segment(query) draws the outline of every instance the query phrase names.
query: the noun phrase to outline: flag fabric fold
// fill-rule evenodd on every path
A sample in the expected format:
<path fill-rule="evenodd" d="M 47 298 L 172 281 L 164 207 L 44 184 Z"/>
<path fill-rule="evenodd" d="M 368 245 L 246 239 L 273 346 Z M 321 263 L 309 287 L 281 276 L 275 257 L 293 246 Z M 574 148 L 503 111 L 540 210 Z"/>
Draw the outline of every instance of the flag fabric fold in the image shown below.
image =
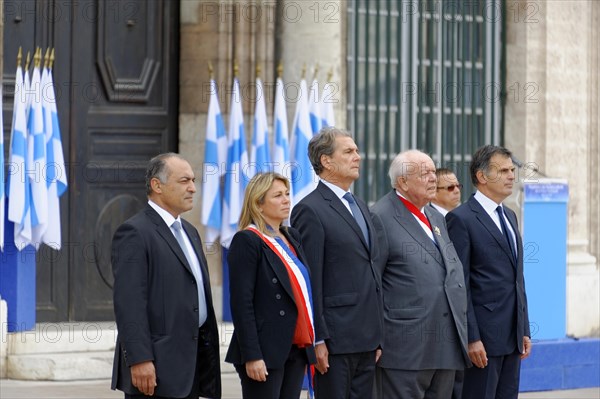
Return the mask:
<path fill-rule="evenodd" d="M 26 173 L 27 167 L 27 146 L 28 140 L 26 112 L 27 103 L 25 81 L 28 77 L 27 73 L 23 76 L 22 68 L 18 65 L 15 77 L 14 104 L 11 130 L 10 157 L 7 191 L 8 203 L 8 219 L 14 223 L 14 242 L 17 249 L 21 250 L 32 242 L 29 183 Z"/>
<path fill-rule="evenodd" d="M 335 126 L 335 118 L 333 105 L 335 101 L 334 94 L 335 96 L 336 89 L 334 83 L 329 82 L 324 85 L 321 98 L 321 111 L 322 127 Z"/>
<path fill-rule="evenodd" d="M 67 172 L 65 166 L 61 135 L 58 118 L 52 71 L 48 68 L 44 68 L 42 75 L 42 106 L 44 125 L 46 156 L 46 165 L 47 207 L 48 221 L 46 229 L 42 237 L 42 242 L 57 250 L 61 249 L 61 229 L 60 206 L 59 197 L 66 192 L 68 185 Z"/>
<path fill-rule="evenodd" d="M 248 154 L 247 151 L 240 91 L 238 79 L 234 78 L 229 118 L 228 135 L 227 164 L 225 172 L 225 180 L 223 206 L 221 232 L 220 240 L 223 247 L 228 248 L 233 237 L 238 228 L 238 223 L 242 206 L 244 193 L 247 183 Z"/>
<path fill-rule="evenodd" d="M 204 166 L 202 184 L 202 223 L 206 228 L 206 237 L 205 242 L 211 247 L 215 242 L 220 233 L 222 220 L 222 198 L 221 181 L 227 159 L 227 139 L 220 109 L 216 83 L 213 78 L 210 83 L 211 88 L 207 120 Z"/>
<path fill-rule="evenodd" d="M 27 163 L 26 173 L 28 177 L 28 182 L 30 186 L 30 204 L 32 235 L 32 244 L 38 249 L 47 226 L 48 218 L 48 208 L 47 204 L 48 196 L 48 192 L 45 175 L 47 169 L 46 160 L 46 138 L 44 132 L 44 120 L 42 106 L 41 77 L 39 66 L 35 66 L 33 71 L 30 89 L 32 94 L 28 118 Z"/>
<path fill-rule="evenodd" d="M 300 85 L 292 131 L 292 146 L 290 159 L 292 172 L 292 184 L 294 196 L 293 204 L 296 204 L 316 187 L 318 181 L 308 157 L 308 144 L 313 135 L 308 108 L 307 97 L 308 92 L 306 80 L 302 79 Z"/>
<path fill-rule="evenodd" d="M 287 177 L 291 182 L 289 132 L 284 85 L 282 79 L 278 78 L 276 82 L 276 87 L 274 111 L 274 141 L 272 155 L 273 167 L 273 171 Z M 293 189 L 290 183 L 290 200 L 293 204 Z"/>
<path fill-rule="evenodd" d="M 322 122 L 321 111 L 322 106 L 319 99 L 319 86 L 316 78 L 312 83 L 310 88 L 308 100 L 308 104 L 310 121 L 313 136 L 317 134 L 320 130 L 322 126 Z"/>
<path fill-rule="evenodd" d="M 268 127 L 268 123 L 266 109 L 265 94 L 261 79 L 257 77 L 256 82 L 256 102 L 254 120 L 254 127 L 251 145 L 250 158 L 250 166 L 248 172 L 248 178 L 252 178 L 257 173 L 272 171 L 272 166 L 270 157 Z"/>

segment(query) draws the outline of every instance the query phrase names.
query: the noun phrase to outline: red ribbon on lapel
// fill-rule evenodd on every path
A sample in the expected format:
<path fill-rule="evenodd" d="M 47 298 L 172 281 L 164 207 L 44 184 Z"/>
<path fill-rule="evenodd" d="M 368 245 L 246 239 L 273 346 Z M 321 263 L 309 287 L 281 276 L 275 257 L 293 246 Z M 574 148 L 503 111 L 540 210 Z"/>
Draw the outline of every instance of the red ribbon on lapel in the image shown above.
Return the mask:
<path fill-rule="evenodd" d="M 413 204 L 412 203 L 401 196 L 397 196 L 403 203 L 409 211 L 413 214 L 421 221 L 432 231 L 432 229 L 429 221 L 425 215 Z"/>

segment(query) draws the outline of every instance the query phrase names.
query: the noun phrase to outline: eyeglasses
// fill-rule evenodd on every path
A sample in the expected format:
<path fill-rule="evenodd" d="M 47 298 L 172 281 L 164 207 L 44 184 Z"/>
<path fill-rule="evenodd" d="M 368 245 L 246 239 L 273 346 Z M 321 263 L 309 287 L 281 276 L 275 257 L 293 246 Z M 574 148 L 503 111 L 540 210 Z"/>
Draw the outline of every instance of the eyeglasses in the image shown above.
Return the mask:
<path fill-rule="evenodd" d="M 458 188 L 460 191 L 463 187 L 463 185 L 461 184 L 454 184 L 456 185 L 451 185 L 444 187 L 437 187 L 437 190 L 446 190 L 449 192 L 453 192 L 455 188 Z"/>

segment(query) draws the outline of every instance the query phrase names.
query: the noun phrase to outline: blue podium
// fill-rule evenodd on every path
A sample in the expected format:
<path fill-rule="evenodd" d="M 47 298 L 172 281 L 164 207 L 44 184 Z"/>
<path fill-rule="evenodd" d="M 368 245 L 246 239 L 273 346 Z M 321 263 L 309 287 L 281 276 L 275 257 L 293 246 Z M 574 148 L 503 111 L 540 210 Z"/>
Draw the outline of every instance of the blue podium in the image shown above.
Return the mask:
<path fill-rule="evenodd" d="M 566 335 L 566 280 L 567 258 L 567 212 L 569 192 L 566 180 L 554 179 L 538 179 L 534 181 L 525 181 L 524 187 L 523 225 L 524 239 L 524 271 L 532 338 L 534 340 L 563 339 Z"/>

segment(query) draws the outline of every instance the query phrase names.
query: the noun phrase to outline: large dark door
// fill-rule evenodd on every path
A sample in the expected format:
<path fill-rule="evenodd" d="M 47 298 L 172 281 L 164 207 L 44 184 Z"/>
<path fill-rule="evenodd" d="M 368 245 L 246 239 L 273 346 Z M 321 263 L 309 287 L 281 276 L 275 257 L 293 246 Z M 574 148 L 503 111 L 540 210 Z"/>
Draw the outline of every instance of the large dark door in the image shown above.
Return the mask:
<path fill-rule="evenodd" d="M 24 0 L 19 2 L 5 1 L 4 61 L 5 91 L 14 79 L 16 49 L 20 45 L 27 49 L 52 46 L 56 47 L 55 83 L 58 89 L 58 105 L 70 187 L 61 200 L 62 214 L 63 248 L 58 252 L 43 247 L 38 254 L 37 291 L 38 321 L 79 320 L 109 320 L 113 319 L 110 258 L 110 241 L 116 226 L 145 205 L 144 171 L 147 160 L 157 153 L 177 149 L 179 2 L 166 0 L 112 1 L 95 0 L 73 2 Z M 19 10 L 28 10 L 29 20 L 13 21 Z M 12 104 L 10 93 L 5 98 L 5 104 Z M 4 120 L 11 121 L 9 111 Z"/>

